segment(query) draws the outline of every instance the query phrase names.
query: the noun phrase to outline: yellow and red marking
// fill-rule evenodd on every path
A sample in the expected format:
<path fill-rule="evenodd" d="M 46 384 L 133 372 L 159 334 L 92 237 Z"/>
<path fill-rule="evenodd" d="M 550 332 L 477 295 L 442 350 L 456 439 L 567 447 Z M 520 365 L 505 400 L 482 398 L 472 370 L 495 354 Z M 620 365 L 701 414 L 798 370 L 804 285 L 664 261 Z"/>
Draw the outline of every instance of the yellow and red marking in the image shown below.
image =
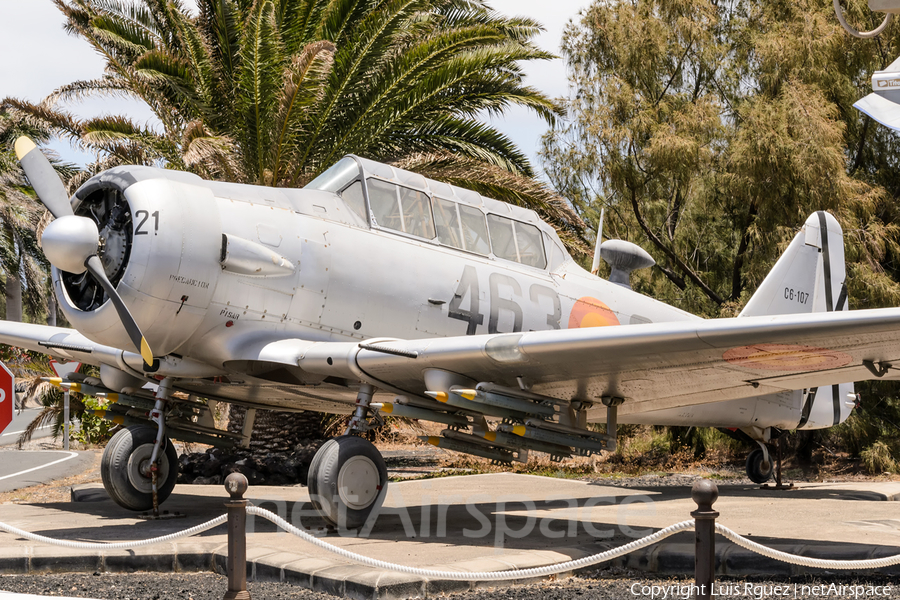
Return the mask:
<path fill-rule="evenodd" d="M 604 302 L 592 297 L 582 297 L 577 300 L 570 314 L 568 328 L 578 328 L 619 325 L 620 323 L 614 312 Z"/>
<path fill-rule="evenodd" d="M 734 348 L 727 351 L 723 354 L 723 359 L 730 363 L 757 369 L 780 371 L 819 371 L 842 367 L 850 363 L 852 359 L 848 354 L 834 350 L 800 345 L 780 344 L 757 344 Z"/>

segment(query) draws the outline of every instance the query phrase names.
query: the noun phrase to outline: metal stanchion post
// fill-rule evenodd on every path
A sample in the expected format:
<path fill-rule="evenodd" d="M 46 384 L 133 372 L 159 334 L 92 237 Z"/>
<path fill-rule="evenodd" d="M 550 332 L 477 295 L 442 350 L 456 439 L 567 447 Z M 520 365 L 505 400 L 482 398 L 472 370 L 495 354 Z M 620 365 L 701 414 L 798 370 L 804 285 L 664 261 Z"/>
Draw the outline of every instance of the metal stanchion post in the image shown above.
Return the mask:
<path fill-rule="evenodd" d="M 223 600 L 250 600 L 251 597 L 247 589 L 246 564 L 246 509 L 248 501 L 242 497 L 248 488 L 248 480 L 242 473 L 232 473 L 226 477 L 224 486 L 231 497 L 225 504 L 227 509 L 228 521 L 227 520 L 228 532 L 227 543 L 228 553 L 226 562 L 228 582 L 228 589 Z"/>
<path fill-rule="evenodd" d="M 69 452 L 69 435 L 70 401 L 70 393 L 67 388 L 64 392 L 64 450 Z"/>
<path fill-rule="evenodd" d="M 714 482 L 707 480 L 701 480 L 694 483 L 691 493 L 692 498 L 697 505 L 697 509 L 690 514 L 695 520 L 695 584 L 697 588 L 696 600 L 710 600 L 713 590 L 715 567 L 715 520 L 720 514 L 711 508 L 718 496 L 718 489 Z"/>

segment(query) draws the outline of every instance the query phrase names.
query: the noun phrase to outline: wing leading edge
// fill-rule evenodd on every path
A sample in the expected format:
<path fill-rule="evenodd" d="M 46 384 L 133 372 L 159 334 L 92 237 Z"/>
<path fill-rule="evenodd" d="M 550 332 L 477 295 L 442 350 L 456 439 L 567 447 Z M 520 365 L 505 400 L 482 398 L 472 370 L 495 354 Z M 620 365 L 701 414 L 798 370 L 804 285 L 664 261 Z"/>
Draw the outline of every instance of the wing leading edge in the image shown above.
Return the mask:
<path fill-rule="evenodd" d="M 300 346 L 281 345 L 285 358 L 307 372 L 325 376 L 358 379 L 397 393 L 420 395 L 425 391 L 424 376 L 427 369 L 438 369 L 482 381 L 515 386 L 519 376 L 533 385 L 532 391 L 559 398 L 596 401 L 604 395 L 625 398 L 620 414 L 678 407 L 868 379 L 895 376 L 887 366 L 900 360 L 900 309 L 869 310 L 758 317 L 460 337 L 356 343 L 304 343 Z"/>

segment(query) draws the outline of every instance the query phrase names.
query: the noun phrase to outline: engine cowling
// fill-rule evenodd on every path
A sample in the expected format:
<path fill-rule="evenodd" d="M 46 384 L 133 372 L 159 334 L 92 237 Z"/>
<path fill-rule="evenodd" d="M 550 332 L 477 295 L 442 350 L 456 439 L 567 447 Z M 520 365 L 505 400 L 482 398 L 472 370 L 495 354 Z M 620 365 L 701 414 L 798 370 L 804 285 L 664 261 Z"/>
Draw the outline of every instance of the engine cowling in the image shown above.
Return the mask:
<path fill-rule="evenodd" d="M 161 356 L 176 351 L 200 326 L 215 291 L 221 269 L 219 262 L 222 248 L 222 225 L 213 194 L 202 179 L 192 174 L 147 167 L 118 167 L 93 177 L 76 192 L 73 207 L 77 215 L 92 218 L 100 232 L 100 258 L 106 273 L 143 331 L 156 356 Z M 132 344 L 106 294 L 89 273 L 75 274 L 53 268 L 52 279 L 62 312 L 75 328 L 98 343 L 129 349 Z"/>

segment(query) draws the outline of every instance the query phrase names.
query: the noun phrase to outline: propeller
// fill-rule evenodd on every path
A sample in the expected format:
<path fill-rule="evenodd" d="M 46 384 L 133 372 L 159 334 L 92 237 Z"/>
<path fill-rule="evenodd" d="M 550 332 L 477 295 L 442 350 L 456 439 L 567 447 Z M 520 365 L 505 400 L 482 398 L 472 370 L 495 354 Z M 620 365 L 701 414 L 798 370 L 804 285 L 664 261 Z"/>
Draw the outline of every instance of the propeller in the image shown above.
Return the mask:
<path fill-rule="evenodd" d="M 15 150 L 20 163 L 31 185 L 44 205 L 55 218 L 46 228 L 42 236 L 42 247 L 49 262 L 63 271 L 78 274 L 88 271 L 106 292 L 113 304 L 122 323 L 132 342 L 140 353 L 146 365 L 152 365 L 154 361 L 151 349 L 135 320 L 107 276 L 98 254 L 100 239 L 97 224 L 89 218 L 75 215 L 62 182 L 45 155 L 38 149 L 33 141 L 26 137 L 20 137 L 15 144 Z"/>

